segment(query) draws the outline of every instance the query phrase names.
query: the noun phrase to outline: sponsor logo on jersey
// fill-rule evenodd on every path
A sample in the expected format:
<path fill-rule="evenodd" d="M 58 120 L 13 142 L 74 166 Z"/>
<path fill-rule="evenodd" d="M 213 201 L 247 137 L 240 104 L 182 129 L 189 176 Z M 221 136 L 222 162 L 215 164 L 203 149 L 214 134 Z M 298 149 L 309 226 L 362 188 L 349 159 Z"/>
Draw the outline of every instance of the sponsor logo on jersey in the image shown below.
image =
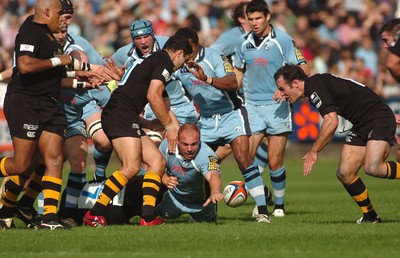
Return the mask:
<path fill-rule="evenodd" d="M 172 164 L 171 165 L 171 170 L 176 173 L 179 174 L 184 175 L 182 176 L 186 176 L 186 172 L 183 167 Z"/>
<path fill-rule="evenodd" d="M 248 65 L 259 66 L 265 66 L 271 63 L 269 59 L 258 57 L 260 58 L 254 58 L 250 60 L 246 61 Z"/>
<path fill-rule="evenodd" d="M 36 134 L 36 132 L 28 131 L 27 133 L 27 137 L 31 138 L 35 138 Z"/>
<path fill-rule="evenodd" d="M 171 76 L 169 72 L 167 71 L 169 70 L 164 69 L 162 73 L 162 75 L 165 79 L 167 82 L 169 80 Z"/>
<path fill-rule="evenodd" d="M 24 124 L 23 127 L 23 129 L 28 130 L 34 131 L 38 130 L 39 126 L 39 125 Z"/>
<path fill-rule="evenodd" d="M 25 44 L 21 44 L 20 47 L 20 51 L 27 51 L 32 52 L 34 51 L 34 47 L 33 45 Z"/>
<path fill-rule="evenodd" d="M 313 92 L 310 97 L 310 100 L 313 105 L 317 108 L 318 108 L 322 105 L 322 101 L 316 92 Z"/>
<path fill-rule="evenodd" d="M 256 49 L 253 44 L 249 43 L 247 43 L 245 47 L 246 47 L 247 50 L 253 49 L 252 50 Z"/>

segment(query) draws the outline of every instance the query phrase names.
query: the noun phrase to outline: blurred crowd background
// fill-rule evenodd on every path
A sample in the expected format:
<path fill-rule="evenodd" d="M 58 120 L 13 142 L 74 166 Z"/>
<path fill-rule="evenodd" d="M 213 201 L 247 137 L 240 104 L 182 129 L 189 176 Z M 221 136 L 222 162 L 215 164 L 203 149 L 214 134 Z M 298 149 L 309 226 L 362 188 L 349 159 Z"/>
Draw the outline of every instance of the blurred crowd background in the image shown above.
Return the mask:
<path fill-rule="evenodd" d="M 386 21 L 396 17 L 400 17 L 400 0 L 265 0 L 269 5 L 272 17 L 271 22 L 275 27 L 286 31 L 295 39 L 296 43 L 303 53 L 311 67 L 311 74 L 328 72 L 356 80 L 368 86 L 383 98 L 400 97 L 400 87 L 387 71 L 384 64 L 388 50 L 383 48 L 380 39 L 379 30 Z M 84 36 L 105 57 L 112 55 L 116 49 L 132 42 L 129 27 L 133 21 L 139 18 L 146 18 L 151 20 L 156 34 L 170 36 L 180 27 L 191 27 L 198 31 L 202 46 L 210 46 L 220 34 L 234 26 L 231 17 L 231 10 L 238 0 L 102 0 L 72 0 L 75 8 L 73 23 L 69 29 L 69 33 Z M 12 66 L 12 55 L 14 48 L 14 40 L 20 25 L 28 15 L 33 14 L 33 7 L 36 0 L 0 0 L 0 71 Z"/>

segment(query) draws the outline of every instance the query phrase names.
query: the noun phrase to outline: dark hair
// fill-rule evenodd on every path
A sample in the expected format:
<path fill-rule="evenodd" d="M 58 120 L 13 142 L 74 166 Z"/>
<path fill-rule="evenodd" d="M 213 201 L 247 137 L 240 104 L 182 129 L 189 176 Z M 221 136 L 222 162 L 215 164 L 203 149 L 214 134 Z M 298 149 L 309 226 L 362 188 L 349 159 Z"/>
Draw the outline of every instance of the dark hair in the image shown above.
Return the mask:
<path fill-rule="evenodd" d="M 197 44 L 195 45 L 199 44 L 199 38 L 197 33 L 194 29 L 187 27 L 182 27 L 184 28 L 179 28 L 175 33 L 175 35 L 179 35 L 184 36 L 187 40 L 191 39 L 193 43 Z"/>
<path fill-rule="evenodd" d="M 381 28 L 379 32 L 379 34 L 382 34 L 384 32 L 388 32 L 388 33 L 393 35 L 397 34 L 397 33 L 400 29 L 400 18 L 394 18 L 385 23 Z"/>
<path fill-rule="evenodd" d="M 286 65 L 278 69 L 274 75 L 275 82 L 276 81 L 282 76 L 285 81 L 289 84 L 291 84 L 294 80 L 299 79 L 297 80 L 305 81 L 308 77 L 306 73 L 304 71 L 300 66 L 296 65 L 288 64 L 290 65 Z"/>
<path fill-rule="evenodd" d="M 236 26 L 241 26 L 240 21 L 239 23 L 239 18 L 246 18 L 245 9 L 248 4 L 248 2 L 240 2 L 240 3 L 236 5 L 232 11 L 232 15 L 233 25 Z"/>
<path fill-rule="evenodd" d="M 186 55 L 190 54 L 194 51 L 193 50 L 187 38 L 181 35 L 173 35 L 168 39 L 163 48 L 163 49 L 170 50 L 174 52 L 175 52 L 179 50 L 183 50 L 185 56 Z"/>
<path fill-rule="evenodd" d="M 62 6 L 60 14 L 72 14 L 74 13 L 74 9 L 73 4 L 71 0 L 60 0 L 61 6 Z"/>
<path fill-rule="evenodd" d="M 257 12 L 262 12 L 266 17 L 270 12 L 270 11 L 267 3 L 263 0 L 254 0 L 250 2 L 249 2 L 246 9 L 246 14 Z"/>

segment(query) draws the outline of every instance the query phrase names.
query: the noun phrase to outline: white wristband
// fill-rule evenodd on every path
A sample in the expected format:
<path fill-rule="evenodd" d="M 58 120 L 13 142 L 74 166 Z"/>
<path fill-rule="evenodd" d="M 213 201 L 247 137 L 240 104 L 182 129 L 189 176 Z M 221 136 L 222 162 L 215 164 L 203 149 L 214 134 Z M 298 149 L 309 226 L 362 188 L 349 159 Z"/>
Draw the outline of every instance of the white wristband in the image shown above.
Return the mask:
<path fill-rule="evenodd" d="M 66 73 L 68 78 L 75 78 L 76 76 L 76 72 L 74 71 L 67 71 Z"/>
<path fill-rule="evenodd" d="M 86 82 L 82 82 L 77 80 L 78 79 L 73 79 L 73 81 L 72 88 L 75 89 L 85 89 L 87 87 Z"/>
<path fill-rule="evenodd" d="M 51 58 L 50 60 L 52 63 L 52 67 L 60 66 L 61 64 L 61 59 L 57 57 L 53 57 L 55 58 Z"/>
<path fill-rule="evenodd" d="M 1 73 L 0 74 L 0 81 L 3 81 L 3 77 Z"/>
<path fill-rule="evenodd" d="M 206 82 L 208 83 L 206 84 L 212 85 L 213 81 L 213 78 L 211 76 L 207 76 Z"/>
<path fill-rule="evenodd" d="M 72 63 L 73 67 L 73 70 L 81 70 L 80 67 L 80 61 L 74 58 L 72 58 L 73 65 Z"/>

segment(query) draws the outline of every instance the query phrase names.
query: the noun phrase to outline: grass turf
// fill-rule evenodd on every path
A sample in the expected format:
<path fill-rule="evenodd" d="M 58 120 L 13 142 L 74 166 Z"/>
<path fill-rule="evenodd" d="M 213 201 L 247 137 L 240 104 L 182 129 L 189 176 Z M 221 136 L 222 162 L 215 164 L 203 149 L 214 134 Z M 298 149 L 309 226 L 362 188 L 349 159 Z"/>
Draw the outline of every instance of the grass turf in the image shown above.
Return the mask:
<path fill-rule="evenodd" d="M 286 208 L 287 216 L 283 218 L 272 218 L 271 224 L 257 224 L 250 215 L 255 203 L 250 199 L 241 207 L 233 208 L 227 207 L 223 202 L 218 205 L 219 224 L 187 224 L 188 217 L 184 216 L 176 220 L 169 220 L 165 226 L 153 227 L 138 227 L 139 218 L 133 218 L 131 225 L 100 228 L 81 227 L 66 231 L 36 231 L 23 228 L 23 224 L 16 219 L 17 229 L 0 232 L 0 257 L 265 257 L 269 256 L 278 257 L 393 257 L 400 252 L 400 243 L 399 234 L 400 230 L 399 199 L 398 194 L 399 184 L 397 180 L 388 180 L 369 177 L 362 172 L 360 174 L 368 188 L 371 200 L 384 223 L 374 225 L 368 224 L 356 225 L 354 221 L 361 216 L 360 210 L 336 178 L 335 172 L 337 167 L 338 155 L 321 156 L 313 170 L 312 174 L 306 177 L 302 176 L 302 161 L 300 155 L 288 155 L 285 164 L 287 172 Z M 230 157 L 221 166 L 224 185 L 230 180 L 243 180 L 234 162 Z M 269 183 L 269 176 L 266 172 L 263 177 Z"/>

